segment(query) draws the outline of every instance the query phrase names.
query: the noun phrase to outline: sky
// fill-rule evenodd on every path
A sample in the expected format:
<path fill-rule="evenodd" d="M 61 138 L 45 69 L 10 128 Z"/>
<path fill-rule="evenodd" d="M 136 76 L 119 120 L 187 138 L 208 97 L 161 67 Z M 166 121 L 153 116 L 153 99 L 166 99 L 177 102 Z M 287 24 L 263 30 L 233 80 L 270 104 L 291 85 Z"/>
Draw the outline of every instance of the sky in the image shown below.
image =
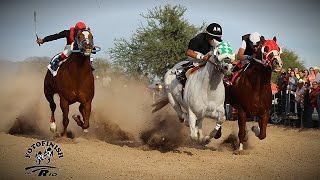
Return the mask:
<path fill-rule="evenodd" d="M 147 14 L 148 11 L 158 6 L 163 6 L 167 4 L 173 5 L 182 5 L 187 9 L 183 17 L 191 24 L 199 26 L 203 23 L 209 24 L 213 22 L 219 23 L 223 29 L 223 39 L 229 42 L 237 53 L 241 43 L 241 35 L 257 31 L 269 39 L 276 36 L 281 47 L 289 49 L 296 52 L 306 67 L 315 66 L 320 66 L 320 62 L 318 58 L 318 53 L 320 46 L 320 2 L 309 0 L 213 0 L 122 0 L 6 0 L 1 2 L 0 11 L 0 22 L 1 26 L 0 31 L 2 42 L 0 46 L 1 51 L 0 60 L 21 61 L 29 57 L 38 56 L 46 56 L 51 57 L 62 51 L 66 43 L 66 39 L 61 39 L 43 44 L 39 47 L 36 43 L 35 30 L 35 24 L 33 20 L 34 10 L 37 14 L 37 21 L 36 26 L 37 33 L 40 38 L 56 33 L 69 28 L 79 21 L 85 22 L 91 29 L 94 36 L 95 45 L 100 46 L 102 50 L 93 57 L 98 57 L 109 58 L 107 50 L 114 47 L 114 40 L 121 38 L 129 39 L 139 26 L 147 21 L 139 14 Z"/>

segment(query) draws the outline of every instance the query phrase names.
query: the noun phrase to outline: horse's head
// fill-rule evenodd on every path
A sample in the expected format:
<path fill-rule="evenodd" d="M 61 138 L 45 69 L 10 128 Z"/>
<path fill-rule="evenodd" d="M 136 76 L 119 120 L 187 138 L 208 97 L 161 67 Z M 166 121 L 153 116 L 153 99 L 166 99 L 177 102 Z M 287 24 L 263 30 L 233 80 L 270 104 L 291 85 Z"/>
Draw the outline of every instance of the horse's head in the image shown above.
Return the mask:
<path fill-rule="evenodd" d="M 217 45 L 213 51 L 213 54 L 209 60 L 209 61 L 215 65 L 217 69 L 223 73 L 224 75 L 228 76 L 232 74 L 232 60 L 233 62 L 235 58 L 235 54 L 232 49 L 229 43 L 224 41 L 222 41 Z"/>
<path fill-rule="evenodd" d="M 93 42 L 93 36 L 90 31 L 91 30 L 85 29 L 83 30 L 79 30 L 75 38 L 75 42 L 76 42 L 78 50 L 84 55 L 86 56 L 90 56 L 93 50 L 94 45 Z"/>
<path fill-rule="evenodd" d="M 281 59 L 280 54 L 282 53 L 282 49 L 278 45 L 276 42 L 277 40 L 275 36 L 272 40 L 265 40 L 264 37 L 261 37 L 261 44 L 262 42 L 261 50 L 256 54 L 260 54 L 261 52 L 261 60 L 262 64 L 273 69 L 274 71 L 279 72 L 281 69 L 283 64 Z"/>

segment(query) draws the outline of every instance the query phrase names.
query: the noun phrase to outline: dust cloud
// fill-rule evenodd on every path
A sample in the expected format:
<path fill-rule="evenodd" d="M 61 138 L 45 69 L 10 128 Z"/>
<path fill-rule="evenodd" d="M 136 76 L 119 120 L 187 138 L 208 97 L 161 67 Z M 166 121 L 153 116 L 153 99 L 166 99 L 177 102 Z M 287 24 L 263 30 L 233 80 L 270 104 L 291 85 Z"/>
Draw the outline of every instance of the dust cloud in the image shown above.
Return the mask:
<path fill-rule="evenodd" d="M 153 103 L 151 91 L 148 88 L 148 83 L 133 78 L 129 79 L 119 76 L 111 76 L 111 84 L 107 87 L 104 86 L 100 77 L 95 82 L 95 96 L 92 103 L 92 111 L 90 119 L 90 123 L 89 134 L 93 137 L 103 141 L 116 144 L 122 141 L 128 141 L 147 144 L 152 149 L 157 149 L 161 151 L 166 151 L 171 150 L 179 146 L 183 141 L 183 133 L 181 133 L 181 125 L 172 111 L 168 111 L 168 107 L 163 111 L 153 114 L 151 104 Z M 29 136 L 41 139 L 51 139 L 53 136 L 49 130 L 49 120 L 51 113 L 48 102 L 46 100 L 43 91 L 43 82 L 47 68 L 44 66 L 41 71 L 36 71 L 33 67 L 27 66 L 23 66 L 23 68 L 18 68 L 17 71 L 2 72 L 0 82 L 3 85 L 0 89 L 0 112 L 1 116 L 0 127 L 0 131 L 14 135 Z M 76 103 L 70 106 L 69 119 L 69 124 L 68 128 L 76 138 L 84 135 L 82 130 L 71 117 L 74 114 L 79 115 L 78 107 L 80 103 Z M 62 113 L 59 104 L 59 97 L 55 94 L 55 100 L 57 107 L 55 114 L 58 131 L 62 132 Z"/>

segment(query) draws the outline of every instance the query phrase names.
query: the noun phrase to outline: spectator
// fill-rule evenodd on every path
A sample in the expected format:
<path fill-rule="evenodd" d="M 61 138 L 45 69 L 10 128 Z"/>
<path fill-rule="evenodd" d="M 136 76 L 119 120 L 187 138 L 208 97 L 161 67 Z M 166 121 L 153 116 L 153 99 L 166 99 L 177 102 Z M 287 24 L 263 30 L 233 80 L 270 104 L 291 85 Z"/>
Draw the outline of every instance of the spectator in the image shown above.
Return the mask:
<path fill-rule="evenodd" d="M 281 115 L 284 111 L 285 113 L 285 108 L 286 100 L 285 102 L 286 96 L 286 90 L 288 83 L 287 76 L 286 78 L 286 73 L 287 72 L 283 71 L 277 81 L 277 83 L 278 93 L 274 96 L 276 96 L 277 99 L 278 97 L 279 103 L 278 111 Z"/>
<path fill-rule="evenodd" d="M 319 117 L 318 126 L 319 130 L 320 128 L 320 116 L 319 112 L 320 108 L 320 82 L 318 82 L 318 89 L 319 89 L 317 98 L 317 102 L 318 112 L 317 110 L 318 114 L 318 119 Z"/>
<path fill-rule="evenodd" d="M 312 66 L 309 70 L 308 81 L 309 79 L 310 84 L 312 84 L 315 79 L 315 72 L 313 67 Z"/>
<path fill-rule="evenodd" d="M 291 71 L 290 74 L 288 81 L 288 90 L 291 91 L 295 92 L 297 87 L 298 79 L 299 78 L 296 78 L 294 71 Z"/>
<path fill-rule="evenodd" d="M 295 76 L 298 78 L 296 79 L 300 79 L 299 70 L 296 66 L 294 69 Z"/>
<path fill-rule="evenodd" d="M 287 85 L 287 81 L 286 72 L 282 72 L 280 76 L 277 81 L 277 85 L 278 91 L 282 91 L 284 95 L 286 90 Z"/>
<path fill-rule="evenodd" d="M 300 79 L 301 79 L 305 82 L 307 82 L 307 77 L 304 70 L 300 70 L 299 73 Z"/>
<path fill-rule="evenodd" d="M 290 76 L 288 80 L 287 92 L 288 92 L 286 96 L 286 113 L 289 114 L 294 113 L 295 111 L 295 103 L 294 99 L 295 99 L 294 93 L 296 92 L 298 80 L 295 75 L 294 71 L 291 71 L 290 74 Z"/>
<path fill-rule="evenodd" d="M 293 70 L 289 67 L 287 71 L 287 74 L 290 75 L 291 71 Z"/>
<path fill-rule="evenodd" d="M 305 83 L 303 79 L 299 79 L 296 92 L 295 100 L 297 104 L 297 113 L 299 121 L 300 122 L 302 121 L 300 121 L 302 117 L 303 106 L 302 108 L 303 104 L 303 97 L 306 90 L 306 86 L 305 88 L 304 83 Z"/>
<path fill-rule="evenodd" d="M 315 76 L 315 80 L 318 84 L 320 81 L 320 73 L 319 72 L 320 70 L 318 66 L 315 66 L 314 68 Z"/>
<path fill-rule="evenodd" d="M 317 100 L 319 99 L 319 90 L 318 83 L 314 81 L 312 84 L 312 87 L 306 92 L 304 104 L 305 106 L 304 118 L 306 122 L 305 123 L 305 127 L 310 128 L 314 127 L 313 126 L 312 118 L 312 114 L 315 108 L 316 108 L 318 115 L 319 121 L 320 123 L 320 117 L 319 115 L 320 111 Z"/>

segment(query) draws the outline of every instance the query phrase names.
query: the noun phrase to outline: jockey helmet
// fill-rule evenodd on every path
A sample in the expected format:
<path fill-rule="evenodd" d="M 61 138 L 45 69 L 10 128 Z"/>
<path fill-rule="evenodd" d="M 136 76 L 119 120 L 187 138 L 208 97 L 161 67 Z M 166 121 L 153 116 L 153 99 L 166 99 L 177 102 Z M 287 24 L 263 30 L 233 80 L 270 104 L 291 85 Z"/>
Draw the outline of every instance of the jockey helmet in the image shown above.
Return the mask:
<path fill-rule="evenodd" d="M 221 40 L 222 34 L 222 28 L 219 24 L 215 23 L 212 23 L 208 25 L 206 29 L 206 33 L 210 36 L 208 37 L 211 37 L 211 39 L 214 39 L 220 42 L 223 40 Z"/>
<path fill-rule="evenodd" d="M 79 30 L 86 29 L 86 27 L 85 23 L 81 22 L 77 22 L 75 26 L 75 29 Z"/>
<path fill-rule="evenodd" d="M 250 34 L 249 39 L 251 42 L 253 46 L 259 45 L 260 43 L 260 39 L 261 35 L 257 32 L 254 32 Z"/>

